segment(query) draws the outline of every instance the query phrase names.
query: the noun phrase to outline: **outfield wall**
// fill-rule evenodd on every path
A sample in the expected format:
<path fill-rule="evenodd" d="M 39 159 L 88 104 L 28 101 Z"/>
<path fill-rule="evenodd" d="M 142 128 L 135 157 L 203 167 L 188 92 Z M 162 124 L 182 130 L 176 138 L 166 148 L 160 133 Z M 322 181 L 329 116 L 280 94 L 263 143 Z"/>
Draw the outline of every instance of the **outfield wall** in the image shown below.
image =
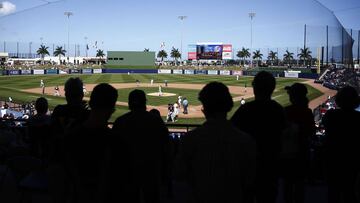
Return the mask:
<path fill-rule="evenodd" d="M 45 69 L 23 70 L 8 70 L 2 71 L 2 75 L 45 75 L 68 74 L 100 74 L 104 73 L 109 74 L 167 74 L 190 75 L 221 75 L 228 76 L 232 75 L 237 76 L 254 76 L 260 71 L 252 71 L 230 70 L 205 70 L 183 69 L 97 69 L 85 68 L 83 69 L 70 69 L 66 72 L 55 69 L 51 69 L 43 70 Z M 291 71 L 275 72 L 269 71 L 275 77 L 297 78 L 301 78 L 314 79 L 318 78 L 318 74 L 314 73 L 301 73 L 301 71 Z"/>

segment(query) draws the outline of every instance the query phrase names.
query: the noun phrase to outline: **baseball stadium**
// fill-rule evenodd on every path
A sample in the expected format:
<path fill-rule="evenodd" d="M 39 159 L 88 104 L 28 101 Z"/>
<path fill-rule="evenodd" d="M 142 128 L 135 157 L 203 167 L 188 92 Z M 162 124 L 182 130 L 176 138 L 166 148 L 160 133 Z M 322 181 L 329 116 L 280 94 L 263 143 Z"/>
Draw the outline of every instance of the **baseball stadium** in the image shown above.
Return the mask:
<path fill-rule="evenodd" d="M 0 0 L 0 202 L 9 203 L 25 202 L 56 203 L 70 202 L 81 203 L 139 202 L 143 203 L 208 202 L 291 203 L 360 202 L 360 140 L 357 135 L 360 118 L 360 35 L 359 13 L 360 3 L 355 0 L 333 1 L 317 0 L 237 1 L 227 0 L 222 2 L 185 0 L 174 7 L 160 0 L 150 2 L 125 0 L 120 3 L 114 0 L 105 1 L 65 0 Z"/>

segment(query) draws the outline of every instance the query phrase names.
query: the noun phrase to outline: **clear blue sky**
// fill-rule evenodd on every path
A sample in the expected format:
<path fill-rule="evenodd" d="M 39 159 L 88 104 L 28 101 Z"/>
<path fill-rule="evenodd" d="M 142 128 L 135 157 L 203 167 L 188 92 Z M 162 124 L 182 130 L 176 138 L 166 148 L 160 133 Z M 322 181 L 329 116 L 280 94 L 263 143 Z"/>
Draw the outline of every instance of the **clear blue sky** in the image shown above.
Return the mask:
<path fill-rule="evenodd" d="M 181 31 L 183 29 L 183 52 L 186 57 L 187 45 L 199 42 L 222 42 L 232 44 L 235 50 L 243 47 L 250 47 L 250 23 L 249 12 L 255 12 L 256 16 L 253 21 L 253 48 L 301 47 L 303 43 L 303 24 L 309 24 L 309 44 L 316 46 L 316 41 L 323 40 L 323 28 L 316 29 L 312 26 L 336 25 L 336 21 L 329 10 L 322 7 L 316 1 L 310 0 L 194 0 L 171 1 L 160 0 L 67 0 L 0 18 L 0 44 L 4 41 L 11 42 L 40 43 L 40 36 L 49 47 L 53 43 L 61 45 L 67 43 L 67 30 L 68 22 L 63 11 L 72 11 L 75 15 L 70 17 L 70 43 L 85 44 L 85 35 L 89 44 L 93 44 L 96 40 L 100 48 L 107 50 L 142 50 L 149 47 L 151 51 L 159 51 L 161 42 L 165 42 L 166 50 L 170 50 L 173 46 L 180 49 Z M 345 28 L 360 29 L 360 0 L 318 0 L 333 11 Z M 44 4 L 44 0 L 7 0 L 16 6 L 16 12 L 39 5 Z M 183 21 L 183 28 L 177 16 L 184 15 L 189 17 Z M 94 54 L 94 48 L 90 51 Z"/>

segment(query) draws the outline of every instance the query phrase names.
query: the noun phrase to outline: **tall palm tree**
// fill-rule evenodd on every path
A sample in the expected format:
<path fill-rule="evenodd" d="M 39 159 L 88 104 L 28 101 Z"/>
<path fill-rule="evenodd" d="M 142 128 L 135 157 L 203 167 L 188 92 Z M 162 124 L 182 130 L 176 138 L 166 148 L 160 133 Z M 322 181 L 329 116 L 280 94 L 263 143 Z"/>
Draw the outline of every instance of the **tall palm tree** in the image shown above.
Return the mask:
<path fill-rule="evenodd" d="M 288 63 L 289 66 L 292 59 L 293 61 L 294 56 L 293 58 L 294 53 L 292 53 L 287 50 L 286 51 L 286 52 L 283 56 L 284 63 L 286 60 Z"/>
<path fill-rule="evenodd" d="M 277 54 L 279 53 L 272 51 L 270 51 L 268 57 L 268 58 L 271 62 L 271 66 L 273 66 L 273 61 L 277 59 Z"/>
<path fill-rule="evenodd" d="M 250 54 L 249 49 L 247 49 L 243 47 L 242 50 L 238 51 L 237 53 L 237 57 L 238 57 L 243 60 L 243 65 L 245 65 L 245 59 L 250 57 Z"/>
<path fill-rule="evenodd" d="M 37 55 L 38 54 L 40 55 L 42 60 L 42 64 L 44 64 L 44 58 L 46 55 L 50 55 L 48 49 L 49 47 L 44 46 L 46 45 L 41 45 L 37 51 Z"/>
<path fill-rule="evenodd" d="M 255 50 L 257 51 L 253 52 L 253 59 L 256 60 L 257 60 L 257 61 L 258 66 L 260 61 L 261 61 L 263 54 L 260 53 L 260 50 Z"/>
<path fill-rule="evenodd" d="M 177 58 L 180 58 L 181 56 L 181 55 L 178 49 L 176 49 L 173 47 L 170 54 L 171 57 L 174 58 L 175 62 L 176 65 L 177 63 Z"/>
<path fill-rule="evenodd" d="M 96 55 L 96 57 L 100 57 L 101 61 L 100 59 L 100 64 L 101 66 L 102 57 L 106 56 L 105 55 L 103 50 L 99 49 L 98 48 Z"/>
<path fill-rule="evenodd" d="M 149 48 L 145 48 L 144 51 L 145 52 L 149 52 Z"/>
<path fill-rule="evenodd" d="M 163 64 L 164 57 L 165 58 L 169 57 L 168 56 L 167 52 L 164 50 L 162 50 L 158 52 L 157 57 L 160 58 L 161 58 L 161 63 Z"/>
<path fill-rule="evenodd" d="M 57 46 L 54 52 L 53 51 L 54 56 L 59 56 L 59 64 L 62 64 L 61 60 L 61 56 L 65 56 L 66 50 L 64 50 L 62 46 Z"/>
<path fill-rule="evenodd" d="M 306 47 L 306 48 L 303 49 L 302 47 L 300 50 L 300 54 L 299 52 L 298 57 L 300 57 L 300 59 L 304 61 L 304 65 L 306 65 L 306 61 L 311 60 L 312 56 L 311 55 L 312 52 L 309 50 L 310 49 Z"/>

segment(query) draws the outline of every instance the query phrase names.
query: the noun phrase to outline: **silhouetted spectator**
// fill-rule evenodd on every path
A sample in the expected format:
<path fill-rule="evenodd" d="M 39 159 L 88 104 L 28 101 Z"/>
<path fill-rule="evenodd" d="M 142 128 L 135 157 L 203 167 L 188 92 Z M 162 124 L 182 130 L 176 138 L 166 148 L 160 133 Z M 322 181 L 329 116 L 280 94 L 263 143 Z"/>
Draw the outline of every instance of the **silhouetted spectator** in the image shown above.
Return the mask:
<path fill-rule="evenodd" d="M 286 203 L 299 202 L 299 203 L 304 202 L 304 182 L 309 168 L 310 154 L 310 140 L 315 134 L 315 124 L 312 110 L 308 106 L 307 89 L 305 85 L 300 83 L 294 83 L 293 85 L 285 87 L 289 96 L 291 104 L 285 108 L 285 112 L 287 120 L 287 126 L 283 134 L 282 140 L 281 169 L 284 180 L 284 195 Z"/>
<path fill-rule="evenodd" d="M 257 203 L 271 203 L 275 202 L 277 195 L 277 184 L 279 164 L 278 160 L 280 151 L 281 150 L 280 137 L 285 125 L 285 116 L 283 107 L 275 101 L 270 98 L 275 88 L 276 83 L 275 79 L 271 73 L 264 71 L 260 71 L 255 77 L 252 83 L 254 90 L 255 100 L 240 106 L 231 119 L 234 125 L 252 136 L 256 140 L 257 148 L 257 169 L 255 195 Z"/>
<path fill-rule="evenodd" d="M 155 115 L 161 118 L 161 115 L 159 110 L 155 109 L 151 109 L 149 112 L 153 114 L 154 115 Z"/>
<path fill-rule="evenodd" d="M 57 132 L 62 133 L 70 125 L 77 121 L 83 121 L 87 118 L 89 114 L 89 110 L 87 109 L 87 105 L 85 101 L 83 101 L 83 84 L 80 78 L 69 78 L 65 84 L 65 95 L 67 103 L 68 104 L 56 106 L 52 114 L 53 125 L 55 126 Z"/>
<path fill-rule="evenodd" d="M 69 180 L 75 185 L 76 191 L 75 198 L 79 203 L 98 202 L 104 198 L 100 196 L 99 189 L 104 169 L 106 149 L 108 145 L 111 131 L 108 127 L 108 120 L 114 111 L 114 110 L 118 95 L 117 90 L 109 84 L 103 83 L 95 87 L 92 92 L 89 103 L 91 110 L 88 118 L 77 126 L 71 129 L 65 137 L 65 146 L 67 155 L 66 166 L 66 170 L 70 173 Z M 117 147 L 121 147 L 121 143 L 117 143 Z"/>
<path fill-rule="evenodd" d="M 167 172 L 162 170 L 167 168 L 167 159 L 169 152 L 169 140 L 168 131 L 163 121 L 157 116 L 146 111 L 146 98 L 145 93 L 141 90 L 133 90 L 129 95 L 128 103 L 130 111 L 117 119 L 114 124 L 113 128 L 114 132 L 114 139 L 111 143 L 115 144 L 112 148 L 113 152 L 113 159 L 121 162 L 123 155 L 118 150 L 116 143 L 124 141 L 129 149 L 127 156 L 127 165 L 123 167 L 128 167 L 129 171 L 124 182 L 126 186 L 126 196 L 120 197 L 121 198 L 126 198 L 128 202 L 141 202 L 141 197 L 143 198 L 142 202 L 159 202 L 160 188 L 163 174 Z"/>
<path fill-rule="evenodd" d="M 36 115 L 30 117 L 29 122 L 29 135 L 30 147 L 32 155 L 42 158 L 49 158 L 50 142 L 51 135 L 50 133 L 50 129 L 51 119 L 50 115 L 47 115 L 48 109 L 48 102 L 46 98 L 41 97 L 36 100 L 35 104 L 35 108 L 37 113 Z"/>
<path fill-rule="evenodd" d="M 70 187 L 66 186 L 65 178 L 66 176 L 65 157 L 67 150 L 64 143 L 64 138 L 65 132 L 71 129 L 71 127 L 81 123 L 87 119 L 89 115 L 89 111 L 87 108 L 87 104 L 83 100 L 83 85 L 82 81 L 78 78 L 69 78 L 65 84 L 65 95 L 67 104 L 61 105 L 56 106 L 53 112 L 51 117 L 52 123 L 52 131 L 53 137 L 51 143 L 51 149 L 49 167 L 49 184 L 57 187 L 50 187 L 50 191 L 54 197 L 56 203 L 62 203 L 67 201 L 67 195 L 69 192 Z"/>
<path fill-rule="evenodd" d="M 351 203 L 356 202 L 355 189 L 356 178 L 360 170 L 360 139 L 359 134 L 360 112 L 355 111 L 355 109 L 359 104 L 359 98 L 358 94 L 354 88 L 349 86 L 346 86 L 338 91 L 335 101 L 339 109 L 331 109 L 327 111 L 323 119 L 323 123 L 325 127 L 325 131 L 326 135 L 325 139 L 326 161 L 326 168 L 329 187 L 329 202 L 340 202 Z"/>
<path fill-rule="evenodd" d="M 199 94 L 199 99 L 203 106 L 203 112 L 206 118 L 206 122 L 201 126 L 190 132 L 185 135 L 182 140 L 179 155 L 178 162 L 179 177 L 183 176 L 189 185 L 191 192 L 190 202 L 245 202 L 247 192 L 250 186 L 252 186 L 255 177 L 256 149 L 255 140 L 250 136 L 234 127 L 231 122 L 226 119 L 227 113 L 233 108 L 233 101 L 228 89 L 224 84 L 217 82 L 211 82 L 202 89 Z"/>

